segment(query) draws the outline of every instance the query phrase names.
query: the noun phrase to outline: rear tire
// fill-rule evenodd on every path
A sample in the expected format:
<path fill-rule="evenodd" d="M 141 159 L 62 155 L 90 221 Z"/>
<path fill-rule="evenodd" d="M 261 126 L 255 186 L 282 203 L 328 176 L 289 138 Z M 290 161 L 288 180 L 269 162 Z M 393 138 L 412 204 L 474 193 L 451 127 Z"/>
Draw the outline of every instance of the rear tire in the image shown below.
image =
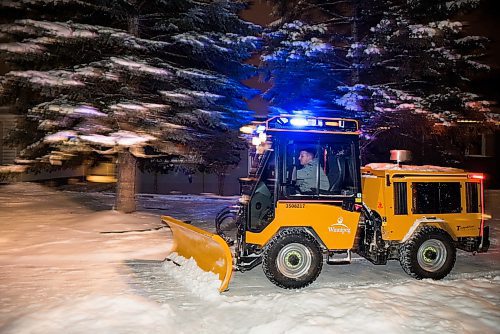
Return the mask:
<path fill-rule="evenodd" d="M 456 261 L 456 249 L 450 236 L 443 230 L 439 228 L 431 226 L 425 226 L 413 235 L 409 240 L 402 244 L 399 250 L 399 260 L 404 271 L 411 276 L 417 279 L 421 279 L 430 278 L 436 280 L 442 279 L 450 273 Z"/>
<path fill-rule="evenodd" d="M 322 252 L 320 246 L 314 237 L 302 229 L 293 228 L 282 230 L 276 235 L 271 240 L 264 249 L 262 266 L 265 274 L 272 283 L 282 288 L 289 289 L 297 289 L 305 287 L 315 281 L 321 271 L 323 263 Z"/>

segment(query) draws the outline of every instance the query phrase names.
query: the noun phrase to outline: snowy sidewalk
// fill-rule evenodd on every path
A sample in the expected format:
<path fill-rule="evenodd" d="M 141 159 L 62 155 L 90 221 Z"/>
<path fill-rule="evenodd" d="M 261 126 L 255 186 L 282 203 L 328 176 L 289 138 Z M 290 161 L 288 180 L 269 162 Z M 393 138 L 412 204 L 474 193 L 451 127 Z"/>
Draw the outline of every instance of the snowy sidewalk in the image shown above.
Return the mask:
<path fill-rule="evenodd" d="M 386 266 L 375 266 L 363 259 L 356 259 L 353 264 L 345 266 L 325 266 L 318 280 L 306 289 L 298 291 L 281 290 L 268 282 L 260 267 L 245 273 L 235 273 L 228 292 L 221 295 L 214 293 L 213 285 L 202 280 L 204 274 L 162 261 L 169 250 L 170 231 L 161 225 L 158 214 L 167 214 L 184 219 L 190 219 L 206 228 L 221 207 L 230 203 L 230 199 L 210 199 L 197 196 L 169 196 L 139 195 L 139 214 L 125 215 L 104 209 L 112 206 L 112 194 L 61 192 L 35 184 L 22 183 L 10 185 L 0 185 L 0 333 L 279 333 L 498 333 L 500 326 L 500 257 L 498 245 L 498 219 L 500 208 L 493 212 L 492 247 L 490 253 L 474 256 L 459 251 L 456 266 L 448 278 L 441 281 L 416 281 L 407 276 L 394 260 Z M 490 197 L 491 203 L 498 203 L 500 192 Z"/>
<path fill-rule="evenodd" d="M 157 215 L 147 214 L 126 215 L 111 211 L 102 211 L 96 212 L 88 208 L 87 203 L 77 202 L 67 194 L 58 192 L 38 184 L 26 184 L 0 185 L 0 326 L 14 315 L 42 309 L 91 295 L 103 295 L 120 296 L 132 293 L 132 289 L 128 284 L 130 270 L 123 262 L 137 259 L 144 260 L 163 260 L 168 252 L 168 229 L 156 229 L 162 226 Z"/>

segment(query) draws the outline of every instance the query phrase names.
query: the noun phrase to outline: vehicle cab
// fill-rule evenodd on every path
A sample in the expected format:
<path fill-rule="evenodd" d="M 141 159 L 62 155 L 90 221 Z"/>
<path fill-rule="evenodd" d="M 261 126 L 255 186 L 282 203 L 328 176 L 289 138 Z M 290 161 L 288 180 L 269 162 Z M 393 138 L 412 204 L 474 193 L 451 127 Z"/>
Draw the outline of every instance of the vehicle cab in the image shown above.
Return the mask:
<path fill-rule="evenodd" d="M 251 167 L 249 177 L 241 180 L 243 196 L 247 212 L 245 225 L 246 243 L 262 247 L 277 233 L 280 228 L 298 226 L 310 228 L 323 242 L 324 249 L 333 250 L 344 250 L 351 249 L 355 238 L 360 213 L 354 210 L 355 203 L 361 203 L 361 188 L 359 150 L 359 126 L 356 120 L 313 117 L 309 118 L 285 115 L 271 118 L 265 122 L 255 124 L 252 130 L 254 150 L 250 160 Z M 299 157 L 307 149 L 313 161 L 306 166 L 303 165 Z M 308 178 L 309 185 L 305 191 L 299 184 Z M 307 173 L 301 173 L 307 168 Z"/>

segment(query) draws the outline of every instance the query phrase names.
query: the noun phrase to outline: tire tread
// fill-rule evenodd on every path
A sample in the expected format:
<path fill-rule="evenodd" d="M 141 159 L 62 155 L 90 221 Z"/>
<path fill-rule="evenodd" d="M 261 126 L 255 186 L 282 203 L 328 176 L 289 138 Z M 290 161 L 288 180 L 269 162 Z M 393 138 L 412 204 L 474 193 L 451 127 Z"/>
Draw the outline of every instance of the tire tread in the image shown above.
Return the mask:
<path fill-rule="evenodd" d="M 448 275 L 455 263 L 456 259 L 456 250 L 454 246 L 453 241 L 445 230 L 432 226 L 423 226 L 421 229 L 414 233 L 412 237 L 402 244 L 399 248 L 399 260 L 402 267 L 405 272 L 412 277 L 418 279 L 431 278 L 437 280 L 441 279 Z M 431 238 L 432 236 L 442 238 L 444 242 L 448 244 L 449 248 L 451 248 L 450 261 L 441 269 L 437 272 L 429 273 L 429 275 L 422 275 L 423 269 L 421 269 L 414 258 L 414 252 L 417 252 L 420 244 L 424 241 Z"/>
<path fill-rule="evenodd" d="M 314 268 L 313 275 L 308 281 L 302 282 L 293 279 L 289 279 L 290 282 L 284 283 L 277 279 L 273 269 L 271 261 L 268 258 L 268 254 L 278 243 L 282 242 L 284 238 L 295 235 L 300 236 L 310 242 L 312 246 L 316 248 L 316 253 L 321 254 L 321 249 L 316 239 L 308 232 L 301 228 L 287 228 L 279 231 L 269 242 L 264 249 L 262 265 L 263 270 L 266 276 L 271 282 L 279 287 L 286 289 L 297 289 L 305 287 L 314 282 L 320 274 L 323 264 L 323 260 L 322 256 Z"/>

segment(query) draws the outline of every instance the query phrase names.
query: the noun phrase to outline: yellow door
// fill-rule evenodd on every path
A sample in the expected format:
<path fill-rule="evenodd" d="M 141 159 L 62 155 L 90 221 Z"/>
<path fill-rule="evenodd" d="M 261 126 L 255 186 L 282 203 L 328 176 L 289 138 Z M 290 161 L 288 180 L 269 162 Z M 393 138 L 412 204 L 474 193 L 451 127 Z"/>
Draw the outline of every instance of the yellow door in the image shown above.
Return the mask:
<path fill-rule="evenodd" d="M 252 244 L 263 246 L 282 228 L 291 227 L 304 227 L 311 228 L 319 238 L 319 242 L 324 244 L 325 247 L 330 250 L 345 250 L 353 248 L 355 236 L 357 231 L 360 212 L 352 212 L 344 210 L 340 207 L 340 201 L 288 201 L 284 200 L 277 203 L 274 220 L 260 232 L 246 231 L 246 242 Z"/>

